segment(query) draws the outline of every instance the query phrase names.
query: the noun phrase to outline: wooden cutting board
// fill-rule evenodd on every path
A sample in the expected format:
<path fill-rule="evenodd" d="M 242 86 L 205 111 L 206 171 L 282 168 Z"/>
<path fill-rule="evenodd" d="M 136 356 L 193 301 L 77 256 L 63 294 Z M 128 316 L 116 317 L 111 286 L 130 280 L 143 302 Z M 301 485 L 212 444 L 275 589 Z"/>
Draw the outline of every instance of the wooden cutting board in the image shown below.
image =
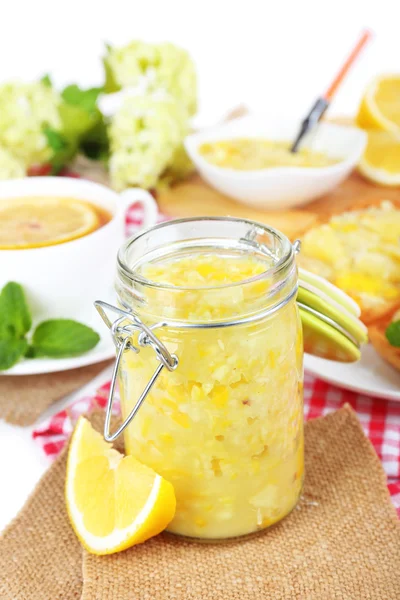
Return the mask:
<path fill-rule="evenodd" d="M 224 216 L 231 216 L 247 218 L 268 224 L 280 230 L 293 240 L 316 223 L 328 219 L 333 213 L 340 213 L 349 209 L 376 203 L 384 199 L 400 202 L 400 189 L 387 188 L 373 185 L 354 172 L 348 179 L 329 194 L 299 209 L 282 211 L 262 211 L 237 202 L 223 195 L 211 187 L 196 174 L 190 178 L 168 189 L 162 190 L 157 194 L 157 198 L 161 212 L 171 217 Z"/>

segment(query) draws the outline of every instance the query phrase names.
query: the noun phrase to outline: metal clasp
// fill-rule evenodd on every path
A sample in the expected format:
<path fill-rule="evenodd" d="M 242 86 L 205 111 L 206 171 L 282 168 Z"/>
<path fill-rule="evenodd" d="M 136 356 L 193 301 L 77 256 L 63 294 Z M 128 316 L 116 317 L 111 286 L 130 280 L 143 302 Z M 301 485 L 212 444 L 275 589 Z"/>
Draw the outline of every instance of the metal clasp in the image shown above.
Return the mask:
<path fill-rule="evenodd" d="M 164 326 L 161 323 L 149 328 L 134 314 L 102 301 L 95 301 L 95 307 L 111 332 L 114 343 L 117 349 L 117 354 L 112 376 L 110 389 L 107 403 L 104 430 L 104 437 L 107 442 L 112 442 L 120 435 L 133 419 L 165 366 L 170 371 L 175 370 L 178 365 L 178 359 L 176 355 L 170 354 L 165 346 L 153 332 L 155 328 Z M 152 347 L 160 364 L 157 367 L 135 405 L 123 423 L 114 433 L 110 433 L 110 426 L 115 390 L 121 360 L 123 353 L 130 350 L 136 353 L 140 353 L 140 347 L 151 346 Z M 135 332 L 139 332 L 138 339 L 139 348 L 133 345 L 131 338 Z M 113 323 L 107 314 L 107 310 L 120 315 Z"/>
<path fill-rule="evenodd" d="M 301 250 L 301 240 L 297 239 L 296 239 L 292 245 L 293 251 L 295 255 L 299 254 Z"/>
<path fill-rule="evenodd" d="M 150 327 L 147 326 L 133 313 L 102 301 L 95 301 L 95 307 L 111 332 L 114 343 L 117 349 L 117 354 L 112 376 L 110 390 L 107 403 L 104 430 L 105 441 L 112 442 L 120 435 L 133 419 L 165 366 L 170 372 L 178 367 L 178 359 L 176 355 L 170 353 L 154 332 L 155 329 L 168 325 L 167 321 L 158 323 Z M 113 433 L 109 432 L 116 384 L 122 355 L 127 351 L 140 352 L 140 347 L 149 346 L 153 348 L 159 363 L 153 374 L 132 410 L 119 428 Z M 297 292 L 297 285 L 289 295 L 278 304 L 259 314 L 241 319 L 218 323 L 190 324 L 179 324 L 184 328 L 208 328 L 225 327 L 252 322 L 264 317 L 268 314 L 274 312 L 289 301 Z M 301 243 L 298 239 L 291 245 L 295 255 L 299 254 Z M 132 342 L 132 336 L 135 332 L 139 332 L 138 339 L 138 348 Z M 107 314 L 107 310 L 118 315 L 116 321 L 111 321 Z M 246 240 L 251 241 L 251 234 Z"/>

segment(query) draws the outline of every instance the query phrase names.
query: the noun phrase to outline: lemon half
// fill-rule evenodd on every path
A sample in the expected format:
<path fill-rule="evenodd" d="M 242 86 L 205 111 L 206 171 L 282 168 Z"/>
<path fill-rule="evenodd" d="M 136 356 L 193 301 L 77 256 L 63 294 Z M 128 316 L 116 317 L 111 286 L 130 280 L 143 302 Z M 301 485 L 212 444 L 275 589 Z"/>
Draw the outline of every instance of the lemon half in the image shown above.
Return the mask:
<path fill-rule="evenodd" d="M 0 199 L 0 249 L 28 249 L 54 245 L 67 242 L 89 234 L 100 226 L 100 218 L 94 206 L 86 202 L 70 198 L 42 197 L 23 197 L 21 198 Z"/>
<path fill-rule="evenodd" d="M 375 78 L 369 85 L 361 102 L 357 118 L 357 124 L 364 129 L 378 129 L 394 133 L 400 134 L 400 75 L 385 75 Z"/>
<path fill-rule="evenodd" d="M 99 555 L 110 554 L 143 542 L 164 530 L 173 518 L 175 513 L 176 503 L 173 486 L 150 468 L 142 464 L 131 456 L 124 456 L 112 448 L 84 417 L 80 417 L 73 434 L 69 449 L 65 492 L 67 509 L 72 526 L 84 547 L 90 552 Z"/>
<path fill-rule="evenodd" d="M 397 135 L 389 132 L 370 130 L 368 133 L 368 142 L 366 148 L 358 166 L 359 171 L 370 180 L 381 185 L 392 186 L 400 186 L 400 133 Z M 399 108 L 400 106 L 400 95 L 399 97 Z"/>

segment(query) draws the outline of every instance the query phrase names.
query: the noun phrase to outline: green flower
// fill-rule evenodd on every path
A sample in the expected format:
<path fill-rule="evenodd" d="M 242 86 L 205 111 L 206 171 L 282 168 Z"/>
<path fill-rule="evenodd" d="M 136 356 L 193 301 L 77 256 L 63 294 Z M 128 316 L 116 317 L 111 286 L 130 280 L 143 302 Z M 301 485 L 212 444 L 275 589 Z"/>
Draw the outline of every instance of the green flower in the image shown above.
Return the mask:
<path fill-rule="evenodd" d="M 142 92 L 150 93 L 162 91 L 170 95 L 183 104 L 190 116 L 197 111 L 197 80 L 195 66 L 188 53 L 179 47 L 169 43 L 151 44 L 135 41 L 121 48 L 108 47 L 108 52 L 104 60 L 106 75 L 105 90 L 111 93 L 122 88 L 131 87 L 138 88 Z"/>
<path fill-rule="evenodd" d="M 181 104 L 170 96 L 158 95 L 126 96 L 120 109 L 113 118 L 109 128 L 111 154 L 109 165 L 112 184 L 116 190 L 122 190 L 130 186 L 138 186 L 149 189 L 155 187 L 162 176 L 175 160 L 178 152 L 182 147 L 182 142 L 188 131 L 188 114 Z"/>
<path fill-rule="evenodd" d="M 134 41 L 121 48 L 107 47 L 107 54 L 104 60 L 106 71 L 106 79 L 105 88 L 106 92 L 114 92 L 119 90 L 124 87 L 137 87 L 141 82 L 147 72 L 157 61 L 157 55 L 155 46 L 150 44 L 139 41 Z"/>
<path fill-rule="evenodd" d="M 26 175 L 26 171 L 23 162 L 19 159 L 12 155 L 12 153 L 7 149 L 1 146 L 0 147 L 0 180 L 20 178 L 24 177 Z"/>
<path fill-rule="evenodd" d="M 52 86 L 48 76 L 34 83 L 10 82 L 0 86 L 0 145 L 19 161 L 25 171 L 35 165 L 51 164 L 53 172 L 57 172 L 75 156 L 85 137 L 102 123 L 102 117 L 97 107 L 97 98 L 102 89 L 94 88 L 83 90 L 75 85 L 68 86 L 59 94 Z"/>
<path fill-rule="evenodd" d="M 7 150 L 27 168 L 32 165 L 44 163 L 51 158 L 52 151 L 48 144 L 47 138 L 43 130 L 45 126 L 56 130 L 61 127 L 61 121 L 58 109 L 61 101 L 59 94 L 43 82 L 27 83 L 12 82 L 0 85 L 0 144 Z"/>
<path fill-rule="evenodd" d="M 194 64 L 189 55 L 186 51 L 170 43 L 162 43 L 157 46 L 158 60 L 158 65 L 155 67 L 152 82 L 153 89 L 163 89 L 180 101 L 185 105 L 190 116 L 194 115 L 197 110 L 197 78 Z"/>

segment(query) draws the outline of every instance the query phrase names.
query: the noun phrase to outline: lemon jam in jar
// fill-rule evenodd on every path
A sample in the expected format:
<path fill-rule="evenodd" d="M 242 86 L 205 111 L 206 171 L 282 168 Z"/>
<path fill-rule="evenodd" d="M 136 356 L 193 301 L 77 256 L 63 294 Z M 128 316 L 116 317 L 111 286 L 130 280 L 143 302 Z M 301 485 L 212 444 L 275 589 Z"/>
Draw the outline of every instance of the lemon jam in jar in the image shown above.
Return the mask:
<path fill-rule="evenodd" d="M 131 343 L 121 355 L 119 379 L 123 418 L 129 415 L 160 364 L 154 339 L 159 340 L 175 360 L 174 368 L 163 370 L 125 430 L 125 451 L 154 469 L 173 484 L 177 500 L 176 516 L 167 530 L 188 537 L 213 540 L 246 535 L 266 528 L 285 517 L 296 505 L 303 483 L 302 330 L 296 303 L 297 275 L 293 249 L 286 237 L 271 228 L 245 220 L 226 218 L 204 218 L 175 221 L 160 225 L 128 241 L 120 251 L 118 261 L 117 292 L 120 307 L 137 317 L 156 338 L 151 339 L 138 329 L 131 328 Z"/>

